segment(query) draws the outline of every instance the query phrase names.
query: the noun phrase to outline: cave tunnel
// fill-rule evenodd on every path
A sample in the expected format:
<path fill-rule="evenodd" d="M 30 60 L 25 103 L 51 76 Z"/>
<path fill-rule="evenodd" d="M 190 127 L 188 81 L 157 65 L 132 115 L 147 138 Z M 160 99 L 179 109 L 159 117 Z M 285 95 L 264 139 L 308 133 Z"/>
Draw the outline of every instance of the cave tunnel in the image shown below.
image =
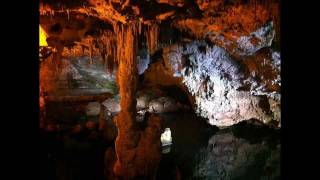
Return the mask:
<path fill-rule="evenodd" d="M 279 0 L 261 1 L 257 0 L 247 1 L 238 0 L 228 1 L 221 0 L 211 1 L 175 0 L 127 1 L 111 0 L 56 1 L 42 0 L 40 4 L 39 44 L 40 84 L 40 119 L 39 124 L 48 167 L 45 179 L 66 180 L 175 179 L 280 179 L 280 146 L 281 112 L 280 41 Z"/>

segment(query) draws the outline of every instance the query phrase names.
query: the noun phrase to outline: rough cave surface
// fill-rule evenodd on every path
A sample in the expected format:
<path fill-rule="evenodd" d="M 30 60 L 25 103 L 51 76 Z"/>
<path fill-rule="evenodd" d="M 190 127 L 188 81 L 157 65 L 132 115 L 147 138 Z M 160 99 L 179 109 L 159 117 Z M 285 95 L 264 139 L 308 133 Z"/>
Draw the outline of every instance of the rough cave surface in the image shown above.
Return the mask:
<path fill-rule="evenodd" d="M 261 132 L 257 135 L 255 140 L 249 140 L 245 138 L 244 130 L 227 129 L 220 131 L 209 139 L 207 147 L 202 148 L 196 156 L 197 165 L 194 169 L 194 178 L 197 179 L 266 179 L 280 179 L 280 142 L 269 140 L 275 137 L 270 136 L 266 136 L 267 138 L 261 136 Z M 265 131 L 260 129 L 259 131 Z"/>
<path fill-rule="evenodd" d="M 279 74 L 280 70 L 278 52 L 274 52 L 269 49 L 264 52 L 263 63 L 261 66 L 271 69 L 267 72 L 260 72 L 260 77 L 257 77 L 255 70 L 250 71 L 248 65 L 255 66 L 260 65 L 259 58 L 255 63 L 253 59 L 233 59 L 224 49 L 214 45 L 211 47 L 202 41 L 195 41 L 182 45 L 173 45 L 164 50 L 164 59 L 169 68 L 171 68 L 174 76 L 183 78 L 182 82 L 187 86 L 189 92 L 195 97 L 196 111 L 203 117 L 208 118 L 210 124 L 222 127 L 226 126 L 230 126 L 244 120 L 255 119 L 261 120 L 263 123 L 267 124 L 272 121 L 280 122 L 280 109 L 271 108 L 270 103 L 280 105 L 280 93 L 278 92 L 280 85 L 280 78 Z M 278 75 L 269 77 L 269 73 L 274 73 Z M 246 63 L 242 61 L 252 61 Z"/>
<path fill-rule="evenodd" d="M 244 121 L 268 126 L 277 129 L 281 128 L 281 75 L 279 0 L 217 0 L 213 1 L 197 0 L 150 0 L 145 1 L 127 0 L 98 0 L 62 1 L 40 0 L 40 28 L 46 41 L 40 49 L 40 125 L 51 132 L 70 128 L 73 133 L 80 133 L 83 129 L 94 130 L 98 124 L 101 137 L 115 143 L 114 147 L 106 151 L 108 166 L 105 170 L 112 180 L 114 176 L 130 179 L 145 177 L 150 179 L 155 177 L 158 165 L 161 159 L 160 136 L 164 119 L 161 113 L 188 112 L 192 109 L 204 122 L 222 129 L 239 124 Z M 251 167 L 253 163 L 249 157 L 243 157 L 243 150 L 255 156 L 270 149 L 264 144 L 252 144 L 229 133 L 223 133 L 211 138 L 207 149 L 202 152 L 206 159 L 199 162 L 194 176 L 210 179 L 218 176 L 233 179 L 234 174 L 244 174 L 239 164 L 245 164 L 244 168 Z M 91 118 L 84 126 L 79 123 L 73 127 L 73 120 L 68 121 L 66 128 L 52 123 L 56 121 L 63 122 L 58 116 L 63 116 L 67 119 L 76 119 L 81 115 Z M 232 158 L 232 153 L 237 157 L 235 166 L 229 166 L 228 160 L 219 160 L 220 157 Z M 65 115 L 58 104 L 63 102 L 73 112 Z M 225 152 L 212 149 L 213 145 L 227 143 Z M 149 148 L 148 153 L 143 149 Z M 48 111 L 55 108 L 55 112 Z"/>

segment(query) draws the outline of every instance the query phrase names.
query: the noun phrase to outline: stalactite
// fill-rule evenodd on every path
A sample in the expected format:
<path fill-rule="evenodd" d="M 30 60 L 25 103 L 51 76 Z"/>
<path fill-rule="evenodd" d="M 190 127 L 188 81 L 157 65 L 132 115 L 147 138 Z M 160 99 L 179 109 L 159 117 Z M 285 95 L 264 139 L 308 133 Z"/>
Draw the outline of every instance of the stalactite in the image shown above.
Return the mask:
<path fill-rule="evenodd" d="M 60 72 L 62 64 L 61 59 L 62 54 L 64 47 L 61 45 L 59 45 L 55 47 L 57 50 L 53 55 L 52 61 L 54 61 L 51 63 L 55 64 L 55 75 L 58 75 L 59 71 Z"/>
<path fill-rule="evenodd" d="M 90 40 L 89 43 L 89 57 L 90 59 L 89 64 L 92 65 L 93 63 L 93 56 L 92 58 L 93 54 L 93 49 L 92 40 Z"/>
<path fill-rule="evenodd" d="M 113 45 L 112 43 L 112 50 L 113 60 L 116 66 L 117 64 L 118 66 L 117 61 L 116 57 L 117 57 L 116 55 L 117 51 L 116 46 L 116 41 Z"/>
<path fill-rule="evenodd" d="M 146 38 L 147 42 L 147 47 L 150 54 L 152 54 L 157 50 L 158 46 L 159 30 L 159 28 L 157 24 L 153 23 L 151 25 L 147 25 L 145 33 Z"/>
<path fill-rule="evenodd" d="M 107 58 L 107 73 L 108 71 L 110 75 L 112 75 L 114 67 L 114 62 L 110 55 L 108 55 Z"/>
<path fill-rule="evenodd" d="M 134 77 L 135 79 L 137 74 L 136 61 L 136 55 L 137 49 L 136 45 L 137 41 L 136 27 L 137 26 L 129 24 L 131 25 L 119 25 L 117 29 L 117 57 L 119 64 L 119 70 L 118 74 L 121 78 L 119 79 L 126 78 L 131 78 L 127 80 L 129 81 L 124 81 L 123 87 L 129 87 L 133 89 L 129 91 L 135 92 L 135 88 L 136 83 Z M 124 95 L 128 94 L 127 90 L 123 91 Z M 127 84 L 128 82 L 132 82 L 132 84 Z M 126 106 L 125 103 L 124 106 Z M 121 88 L 121 83 L 120 86 Z"/>
<path fill-rule="evenodd" d="M 115 62 L 114 46 L 116 45 L 115 39 L 115 35 L 113 32 L 107 31 L 106 33 L 105 31 L 101 37 L 99 42 L 102 48 L 99 48 L 101 54 L 103 54 L 104 62 L 103 62 L 106 67 L 106 72 L 110 74 L 114 73 L 113 72 L 113 69 Z"/>
<path fill-rule="evenodd" d="M 126 1 L 122 4 L 121 9 L 124 10 L 127 6 L 128 8 L 129 3 L 130 5 L 130 0 L 124 0 Z"/>
<path fill-rule="evenodd" d="M 68 8 L 67 10 L 67 15 L 68 19 L 67 17 L 68 21 L 70 18 L 70 13 Z"/>
<path fill-rule="evenodd" d="M 85 51 L 85 46 L 83 45 L 81 45 L 82 51 L 82 57 L 84 55 Z"/>
<path fill-rule="evenodd" d="M 141 35 L 142 29 L 142 24 L 140 20 L 138 23 L 138 29 L 139 35 Z"/>
<path fill-rule="evenodd" d="M 104 48 L 101 50 L 100 49 L 100 53 L 102 60 L 102 64 L 105 65 L 106 63 L 106 54 Z"/>

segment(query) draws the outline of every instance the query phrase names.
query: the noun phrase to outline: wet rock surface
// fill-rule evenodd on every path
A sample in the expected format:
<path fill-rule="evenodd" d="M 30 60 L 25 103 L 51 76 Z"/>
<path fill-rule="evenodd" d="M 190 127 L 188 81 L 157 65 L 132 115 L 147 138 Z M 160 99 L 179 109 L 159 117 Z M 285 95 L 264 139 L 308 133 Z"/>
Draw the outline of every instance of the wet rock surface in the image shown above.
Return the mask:
<path fill-rule="evenodd" d="M 106 107 L 106 109 L 107 111 L 112 113 L 115 114 L 113 113 L 117 113 L 119 112 L 121 108 L 120 107 L 120 101 L 119 96 L 115 96 L 112 98 L 108 99 L 101 103 Z"/>
<path fill-rule="evenodd" d="M 172 135 L 172 144 L 170 152 L 162 155 L 162 159 L 159 166 L 158 179 L 175 179 L 179 176 L 182 179 L 273 179 L 280 179 L 280 136 L 279 131 L 267 127 L 261 123 L 257 125 L 247 123 L 243 123 L 221 130 L 214 128 L 207 124 L 201 122 L 201 120 L 193 114 L 162 114 L 163 121 L 163 128 L 170 128 Z"/>
<path fill-rule="evenodd" d="M 167 128 L 171 129 L 172 143 L 169 153 L 161 155 L 161 159 L 157 172 L 157 179 L 175 179 L 179 177 L 183 179 L 261 179 L 275 179 L 279 178 L 280 144 L 279 132 L 266 127 L 257 120 L 252 123 L 241 123 L 226 129 L 220 130 L 208 124 L 202 119 L 191 113 L 179 113 L 161 113 L 157 114 L 161 119 L 159 132 L 163 132 Z M 50 156 L 49 160 L 53 162 L 51 170 L 57 172 L 57 177 L 64 178 L 75 178 L 84 179 L 88 178 L 99 179 L 103 177 L 102 172 L 104 168 L 107 173 L 107 177 L 116 177 L 111 173 L 114 162 L 113 142 L 116 138 L 117 130 L 113 120 L 106 120 L 106 127 L 102 130 L 98 130 L 98 125 L 89 119 L 82 124 L 73 126 L 75 128 L 65 130 L 63 125 L 56 126 L 50 125 L 51 131 L 44 131 L 44 145 L 48 145 L 47 150 Z M 153 153 L 147 148 L 142 148 L 140 153 Z M 146 129 L 143 136 L 149 136 L 154 133 Z M 143 121 L 139 123 L 143 129 L 148 121 Z M 157 137 L 160 142 L 160 133 Z M 161 145 L 158 143 L 160 152 Z M 145 138 L 144 143 L 148 143 Z M 108 146 L 112 149 L 107 150 Z M 105 157 L 105 163 L 102 162 Z"/>
<path fill-rule="evenodd" d="M 238 129 L 228 129 L 220 131 L 209 139 L 207 148 L 201 149 L 198 154 L 198 163 L 194 170 L 194 178 L 207 179 L 280 179 L 280 144 L 279 140 L 274 141 L 270 140 L 274 134 L 270 133 L 266 135 L 253 138 L 248 136 L 241 135 L 245 129 L 243 127 Z M 236 133 L 233 131 L 239 131 Z"/>
<path fill-rule="evenodd" d="M 145 91 L 139 91 L 137 95 L 137 112 L 140 112 L 139 111 L 143 113 L 147 111 L 151 113 L 159 113 L 172 112 L 183 111 L 188 109 L 188 104 L 184 104 L 173 98 L 168 96 L 164 96 L 163 92 L 159 92 L 162 93 L 158 95 L 156 94 Z M 113 98 L 108 99 L 102 103 L 106 108 L 107 111 L 112 113 L 114 114 L 119 112 L 121 108 L 119 102 L 120 104 L 119 98 L 118 96 L 114 96 Z"/>
<path fill-rule="evenodd" d="M 149 112 L 159 113 L 170 112 L 174 112 L 178 110 L 178 108 L 174 99 L 166 97 L 161 97 L 156 99 L 155 99 L 149 102 Z"/>
<path fill-rule="evenodd" d="M 86 111 L 86 114 L 89 116 L 95 116 L 99 115 L 100 111 L 100 103 L 98 102 L 92 102 L 88 103 Z"/>

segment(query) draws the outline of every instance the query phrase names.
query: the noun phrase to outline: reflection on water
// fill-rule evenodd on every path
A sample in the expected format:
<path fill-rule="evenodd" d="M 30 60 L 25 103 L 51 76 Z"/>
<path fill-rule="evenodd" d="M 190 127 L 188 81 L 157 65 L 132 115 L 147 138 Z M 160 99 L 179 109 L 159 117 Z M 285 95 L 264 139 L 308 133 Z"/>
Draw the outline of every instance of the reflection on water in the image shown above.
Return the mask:
<path fill-rule="evenodd" d="M 183 179 L 261 179 L 280 179 L 280 141 L 279 132 L 265 127 L 255 127 L 244 123 L 222 130 L 215 129 L 209 126 L 192 114 L 168 114 L 163 116 L 165 127 L 170 127 L 172 131 L 172 136 L 174 142 L 170 153 L 163 155 L 159 168 L 158 179 L 176 179 L 179 177 Z"/>
<path fill-rule="evenodd" d="M 191 113 L 168 113 L 159 115 L 163 118 L 162 127 L 164 132 L 165 128 L 171 128 L 172 143 L 169 147 L 170 151 L 162 155 L 157 174 L 157 179 L 161 180 L 180 179 L 268 179 L 279 179 L 280 175 L 280 140 L 278 131 L 260 127 L 254 127 L 244 124 L 237 125 L 226 129 L 220 130 L 209 125 L 202 119 Z M 68 132 L 50 133 L 52 134 L 44 133 L 44 141 L 47 146 L 48 161 L 50 166 L 48 175 L 55 178 L 51 179 L 79 180 L 83 179 L 90 180 L 104 179 L 104 155 L 107 148 L 114 146 L 104 139 L 97 129 L 88 129 L 77 134 L 73 134 Z"/>
<path fill-rule="evenodd" d="M 165 128 L 164 132 L 161 134 L 161 138 L 160 138 L 162 146 L 162 153 L 165 154 L 170 152 L 171 151 L 172 139 L 171 132 L 170 128 Z"/>

